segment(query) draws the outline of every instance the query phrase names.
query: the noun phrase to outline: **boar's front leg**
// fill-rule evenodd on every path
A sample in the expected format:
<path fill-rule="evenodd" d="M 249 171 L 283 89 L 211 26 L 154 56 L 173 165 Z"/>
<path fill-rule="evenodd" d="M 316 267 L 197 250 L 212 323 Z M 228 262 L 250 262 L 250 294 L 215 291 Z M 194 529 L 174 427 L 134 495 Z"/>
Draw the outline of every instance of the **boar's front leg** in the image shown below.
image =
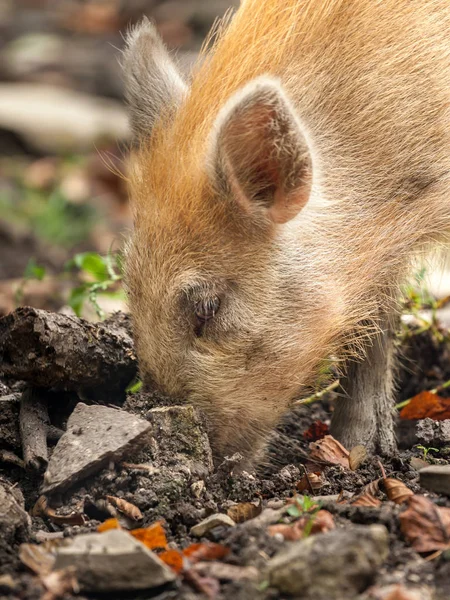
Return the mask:
<path fill-rule="evenodd" d="M 378 452 L 384 455 L 390 455 L 396 452 L 396 443 L 394 430 L 393 407 L 395 355 L 394 340 L 396 318 L 386 317 L 379 323 L 381 331 L 372 340 L 366 351 L 366 355 L 363 361 L 349 363 L 346 374 L 341 383 L 343 393 L 336 403 L 331 426 L 331 433 L 349 450 L 358 444 L 362 444 L 371 452 Z"/>

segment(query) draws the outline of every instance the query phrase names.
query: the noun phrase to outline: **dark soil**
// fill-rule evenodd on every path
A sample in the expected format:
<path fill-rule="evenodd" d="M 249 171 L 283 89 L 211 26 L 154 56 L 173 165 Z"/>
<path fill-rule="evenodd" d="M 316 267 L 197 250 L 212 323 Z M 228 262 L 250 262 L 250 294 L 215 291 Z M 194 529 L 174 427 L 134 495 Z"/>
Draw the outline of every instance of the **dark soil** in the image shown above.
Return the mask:
<path fill-rule="evenodd" d="M 329 423 L 333 404 L 333 393 L 318 402 L 298 408 L 289 414 L 269 441 L 266 459 L 255 473 L 235 472 L 240 457 L 230 458 L 210 472 L 205 464 L 190 462 L 192 440 L 186 440 L 184 459 L 174 460 L 175 451 L 180 452 L 180 440 L 187 432 L 165 439 L 157 451 L 151 446 L 126 459 L 126 464 L 115 464 L 84 480 L 64 494 L 51 496 L 50 503 L 62 515 L 83 510 L 86 520 L 85 526 L 57 525 L 47 518 L 33 517 L 29 534 L 19 531 L 12 543 L 0 542 L 0 575 L 11 575 L 12 583 L 0 578 L 0 593 L 3 597 L 33 600 L 42 597 L 43 587 L 18 558 L 19 544 L 24 541 L 35 542 L 44 534 L 62 533 L 65 537 L 95 531 L 99 524 L 112 516 L 104 502 L 107 495 L 119 497 L 137 506 L 145 517 L 139 526 L 146 527 L 159 520 L 164 523 L 171 547 L 181 549 L 198 540 L 190 534 L 190 528 L 212 513 L 225 513 L 234 502 L 261 502 L 263 508 L 279 508 L 296 493 L 296 484 L 304 473 L 309 450 L 305 432 L 315 422 Z M 436 590 L 434 598 L 441 600 L 450 597 L 450 558 L 446 552 L 428 561 L 411 549 L 400 532 L 399 515 L 403 508 L 390 503 L 383 494 L 381 507 L 365 507 L 340 504 L 325 497 L 340 494 L 348 497 L 361 492 L 364 486 L 381 477 L 381 464 L 389 475 L 403 482 L 415 493 L 430 495 L 439 506 L 450 506 L 450 499 L 430 493 L 420 488 L 418 473 L 411 465 L 411 458 L 423 456 L 420 450 L 410 445 L 396 456 L 388 458 L 371 457 L 354 472 L 339 466 L 328 466 L 323 470 L 324 484 L 319 493 L 324 507 L 334 515 L 336 526 L 346 528 L 353 524 L 383 524 L 390 534 L 390 554 L 372 583 L 375 589 L 394 583 L 428 586 Z M 404 347 L 399 396 L 410 395 L 443 382 L 449 371 L 447 343 L 436 341 L 429 332 L 412 337 Z M 228 564 L 257 567 L 263 572 L 266 561 L 290 542 L 268 535 L 267 525 L 255 518 L 230 529 L 217 527 L 208 533 L 207 538 L 230 548 L 231 552 L 225 560 Z M 0 461 L 0 477 L 23 494 L 26 511 L 31 510 L 39 496 L 43 476 Z M 262 584 L 244 580 L 221 582 L 219 599 L 284 598 L 279 592 Z M 77 400 L 74 391 L 49 394 L 49 415 L 53 424 L 63 428 Z M 169 403 L 154 392 L 147 391 L 128 396 L 123 408 L 142 417 L 151 419 L 151 408 Z M 128 598 L 188 599 L 201 596 L 188 581 L 179 579 L 176 585 L 163 590 L 119 597 Z M 443 448 L 427 460 L 445 464 L 449 449 Z M 20 455 L 21 449 L 9 439 L 8 449 Z M 3 396 L 13 391 L 3 382 L 0 388 Z M 203 489 L 197 494 L 193 485 L 200 482 Z M 150 470 L 138 465 L 154 465 Z M 134 527 L 125 520 L 123 527 Z M 109 403 L 120 400 L 110 396 Z"/>

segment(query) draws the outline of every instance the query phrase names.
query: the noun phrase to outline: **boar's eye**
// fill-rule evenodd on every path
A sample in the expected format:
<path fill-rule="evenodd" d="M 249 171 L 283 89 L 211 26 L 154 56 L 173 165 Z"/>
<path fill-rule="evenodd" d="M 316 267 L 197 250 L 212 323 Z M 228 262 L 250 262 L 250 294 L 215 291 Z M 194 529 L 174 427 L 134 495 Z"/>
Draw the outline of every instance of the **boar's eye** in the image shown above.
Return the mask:
<path fill-rule="evenodd" d="M 220 298 L 216 296 L 211 298 L 203 299 L 195 303 L 195 314 L 198 320 L 201 325 L 212 319 L 218 311 L 220 307 Z"/>

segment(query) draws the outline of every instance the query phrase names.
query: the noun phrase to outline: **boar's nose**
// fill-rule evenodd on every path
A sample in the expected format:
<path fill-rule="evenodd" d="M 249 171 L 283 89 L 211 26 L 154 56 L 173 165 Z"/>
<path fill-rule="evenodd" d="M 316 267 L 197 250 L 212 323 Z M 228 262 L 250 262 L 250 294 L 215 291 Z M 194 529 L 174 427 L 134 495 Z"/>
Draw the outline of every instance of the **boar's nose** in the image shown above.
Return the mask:
<path fill-rule="evenodd" d="M 165 382 L 159 381 L 151 374 L 147 372 L 143 380 L 143 392 L 145 392 L 151 404 L 155 406 L 168 406 L 183 403 L 183 399 L 176 395 Z"/>

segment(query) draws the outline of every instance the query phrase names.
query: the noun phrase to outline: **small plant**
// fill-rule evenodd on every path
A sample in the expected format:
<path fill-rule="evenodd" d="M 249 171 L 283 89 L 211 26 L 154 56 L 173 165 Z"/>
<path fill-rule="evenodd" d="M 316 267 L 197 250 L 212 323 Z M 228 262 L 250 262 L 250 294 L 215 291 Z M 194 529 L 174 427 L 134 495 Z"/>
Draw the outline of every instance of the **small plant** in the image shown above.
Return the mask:
<path fill-rule="evenodd" d="M 425 447 L 422 445 L 416 445 L 415 447 L 418 449 L 422 450 L 423 454 L 423 458 L 426 462 L 427 461 L 427 457 L 429 453 L 430 452 L 434 452 L 438 453 L 439 451 L 439 449 L 432 447 Z"/>
<path fill-rule="evenodd" d="M 22 280 L 17 289 L 14 296 L 14 299 L 17 306 L 21 304 L 23 300 L 24 294 L 25 289 L 27 284 L 30 280 L 36 280 L 41 281 L 45 278 L 46 271 L 45 267 L 37 264 L 34 258 L 30 258 L 24 272 Z"/>
<path fill-rule="evenodd" d="M 291 517 L 298 518 L 303 517 L 307 519 L 303 532 L 304 539 L 310 535 L 314 522 L 317 513 L 321 508 L 320 504 L 308 496 L 307 495 L 301 496 L 297 494 L 294 498 L 294 503 L 288 507 L 287 512 Z"/>
<path fill-rule="evenodd" d="M 102 256 L 94 252 L 77 253 L 71 260 L 66 263 L 65 269 L 68 270 L 75 268 L 79 269 L 80 273 L 88 280 L 71 290 L 68 302 L 71 307 L 77 316 L 80 316 L 85 302 L 88 301 L 93 305 L 99 318 L 103 319 L 105 315 L 98 301 L 99 296 L 120 297 L 124 294 L 121 289 L 117 289 L 117 285 L 122 279 L 121 255 L 117 253 Z"/>

